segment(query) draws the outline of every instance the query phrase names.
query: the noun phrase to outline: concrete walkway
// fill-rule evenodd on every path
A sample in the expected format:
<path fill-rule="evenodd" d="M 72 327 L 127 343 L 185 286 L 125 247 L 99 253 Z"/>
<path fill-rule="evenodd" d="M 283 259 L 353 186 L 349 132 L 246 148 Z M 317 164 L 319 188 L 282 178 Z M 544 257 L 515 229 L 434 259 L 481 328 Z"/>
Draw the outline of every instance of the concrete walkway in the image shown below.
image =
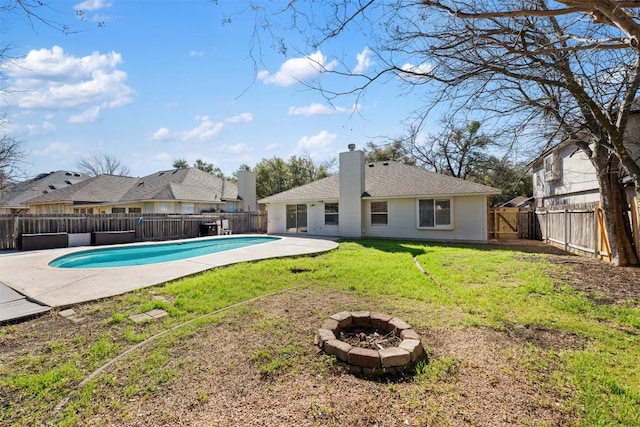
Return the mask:
<path fill-rule="evenodd" d="M 179 278 L 221 266 L 242 262 L 273 258 L 317 254 L 337 248 L 338 244 L 334 241 L 313 238 L 291 237 L 284 236 L 277 240 L 243 248 L 178 261 L 142 266 L 101 269 L 65 269 L 48 267 L 48 263 L 61 255 L 88 249 L 90 247 L 80 247 L 4 254 L 0 256 L 0 282 L 23 295 L 32 301 L 50 307 L 65 307 L 75 304 L 121 294 L 134 290 L 167 282 Z M 0 310 L 3 303 L 16 298 L 15 293 L 3 292 L 0 295 Z M 224 237 L 244 237 L 240 235 Z"/>

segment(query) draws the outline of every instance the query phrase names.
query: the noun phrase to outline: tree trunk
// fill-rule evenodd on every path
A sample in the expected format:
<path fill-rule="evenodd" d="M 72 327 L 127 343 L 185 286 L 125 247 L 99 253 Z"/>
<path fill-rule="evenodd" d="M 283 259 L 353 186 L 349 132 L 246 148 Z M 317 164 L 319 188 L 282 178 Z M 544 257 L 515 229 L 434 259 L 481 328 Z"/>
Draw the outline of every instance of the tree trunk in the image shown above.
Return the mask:
<path fill-rule="evenodd" d="M 608 235 L 613 264 L 623 266 L 638 265 L 639 261 L 634 247 L 628 211 L 628 205 L 623 184 L 620 178 L 618 159 L 614 156 L 609 156 L 608 161 L 604 160 L 604 156 L 595 156 L 594 165 L 597 173 L 601 191 L 600 192 L 605 228 Z"/>

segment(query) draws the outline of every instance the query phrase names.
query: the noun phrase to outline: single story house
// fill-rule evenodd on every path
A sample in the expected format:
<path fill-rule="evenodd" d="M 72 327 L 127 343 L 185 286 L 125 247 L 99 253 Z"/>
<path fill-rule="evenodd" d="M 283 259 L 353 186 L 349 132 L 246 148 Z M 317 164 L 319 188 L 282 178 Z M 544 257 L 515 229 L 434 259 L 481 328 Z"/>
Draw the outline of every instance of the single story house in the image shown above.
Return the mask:
<path fill-rule="evenodd" d="M 138 214 L 153 213 L 191 214 L 206 211 L 220 211 L 231 212 L 256 211 L 255 173 L 248 171 L 240 171 L 237 184 L 220 178 L 196 168 L 186 168 L 161 171 L 139 178 L 109 175 L 101 175 L 88 179 L 70 187 L 36 197 L 27 202 L 30 213 L 64 213 L 89 214 L 112 213 L 133 213 Z"/>
<path fill-rule="evenodd" d="M 12 214 L 26 211 L 28 208 L 27 201 L 36 197 L 75 185 L 91 177 L 87 175 L 77 172 L 60 170 L 47 173 L 41 173 L 31 179 L 24 181 L 15 183 L 11 183 L 0 189 L 0 214 Z"/>
<path fill-rule="evenodd" d="M 498 189 L 429 171 L 413 166 L 391 161 L 366 164 L 363 151 L 355 149 L 355 144 L 349 144 L 349 151 L 340 153 L 338 174 L 261 199 L 257 202 L 268 205 L 268 233 L 306 233 L 310 235 L 352 238 L 370 237 L 451 241 L 488 241 L 488 197 L 501 193 Z"/>

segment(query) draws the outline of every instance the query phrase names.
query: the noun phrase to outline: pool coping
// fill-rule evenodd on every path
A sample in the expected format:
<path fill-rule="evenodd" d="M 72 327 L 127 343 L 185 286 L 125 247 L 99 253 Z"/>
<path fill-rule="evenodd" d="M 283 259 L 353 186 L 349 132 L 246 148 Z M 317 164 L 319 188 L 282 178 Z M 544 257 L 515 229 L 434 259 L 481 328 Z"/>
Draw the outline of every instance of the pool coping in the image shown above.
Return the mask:
<path fill-rule="evenodd" d="M 4 284 L 35 302 L 56 308 L 61 308 L 80 303 L 118 295 L 138 289 L 156 285 L 221 266 L 250 261 L 274 258 L 316 254 L 332 250 L 338 247 L 338 243 L 332 240 L 306 237 L 274 235 L 280 239 L 242 248 L 181 260 L 142 266 L 127 267 L 63 269 L 48 266 L 49 261 L 69 253 L 98 248 L 91 246 L 9 253 L 0 256 L 0 281 Z M 199 238 L 208 239 L 266 236 L 262 234 L 237 234 L 239 235 Z M 167 241 L 114 245 L 108 247 L 128 246 L 143 244 L 161 244 Z M 200 239 L 186 239 L 191 241 Z"/>

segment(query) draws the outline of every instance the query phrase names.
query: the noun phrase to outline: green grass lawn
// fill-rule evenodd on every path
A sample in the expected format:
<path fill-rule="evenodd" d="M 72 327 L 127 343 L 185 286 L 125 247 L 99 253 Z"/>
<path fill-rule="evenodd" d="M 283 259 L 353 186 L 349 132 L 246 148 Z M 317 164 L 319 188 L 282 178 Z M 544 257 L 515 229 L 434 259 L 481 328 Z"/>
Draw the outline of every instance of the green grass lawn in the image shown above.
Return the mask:
<path fill-rule="evenodd" d="M 82 414 L 90 404 L 93 389 L 114 380 L 110 375 L 102 375 L 76 391 L 77 384 L 108 361 L 151 336 L 198 317 L 253 298 L 295 287 L 360 296 L 369 301 L 383 298 L 389 306 L 402 304 L 409 317 L 404 319 L 418 328 L 458 327 L 463 328 L 488 327 L 504 331 L 516 328 L 540 328 L 553 333 L 574 337 L 584 344 L 580 348 L 559 350 L 532 346 L 532 351 L 521 358 L 524 367 L 531 365 L 531 375 L 551 360 L 559 361 L 561 369 L 553 375 L 539 378 L 551 388 L 566 385 L 575 390 L 569 401 L 577 424 L 591 426 L 640 425 L 640 311 L 638 301 L 615 305 L 597 304 L 557 279 L 557 270 L 568 267 L 548 263 L 543 255 L 503 248 L 378 240 L 343 241 L 338 250 L 318 256 L 262 261 L 220 268 L 153 288 L 153 292 L 168 297 L 169 301 L 156 300 L 147 289 L 83 306 L 84 313 L 92 327 L 75 329 L 71 336 L 60 329 L 54 332 L 40 325 L 61 320 L 47 316 L 21 324 L 0 327 L 0 338 L 6 345 L 0 347 L 0 424 L 27 425 L 47 424 L 82 425 Z M 163 370 L 173 348 L 184 337 L 194 335 L 205 324 L 221 321 L 219 316 L 205 316 L 195 322 L 167 333 L 145 352 L 122 392 L 123 400 L 132 394 L 150 392 L 154 385 L 165 384 L 181 374 L 179 369 Z M 278 358 L 276 353 L 264 350 L 252 354 L 252 361 L 270 361 L 259 366 L 262 374 L 278 367 L 278 360 L 286 360 L 285 368 L 296 363 L 296 357 Z M 144 312 L 154 308 L 166 309 L 170 315 L 160 321 L 134 325 L 128 319 L 129 315 Z M 427 381 L 431 374 L 422 366 L 411 381 Z M 71 397 L 59 414 L 53 414 L 53 408 L 65 397 Z M 270 328 L 286 319 L 270 319 Z M 414 263 L 414 257 L 427 273 L 422 273 Z M 448 365 L 452 362 L 444 359 L 434 364 Z M 287 352 L 296 354 L 295 346 L 289 345 Z"/>

